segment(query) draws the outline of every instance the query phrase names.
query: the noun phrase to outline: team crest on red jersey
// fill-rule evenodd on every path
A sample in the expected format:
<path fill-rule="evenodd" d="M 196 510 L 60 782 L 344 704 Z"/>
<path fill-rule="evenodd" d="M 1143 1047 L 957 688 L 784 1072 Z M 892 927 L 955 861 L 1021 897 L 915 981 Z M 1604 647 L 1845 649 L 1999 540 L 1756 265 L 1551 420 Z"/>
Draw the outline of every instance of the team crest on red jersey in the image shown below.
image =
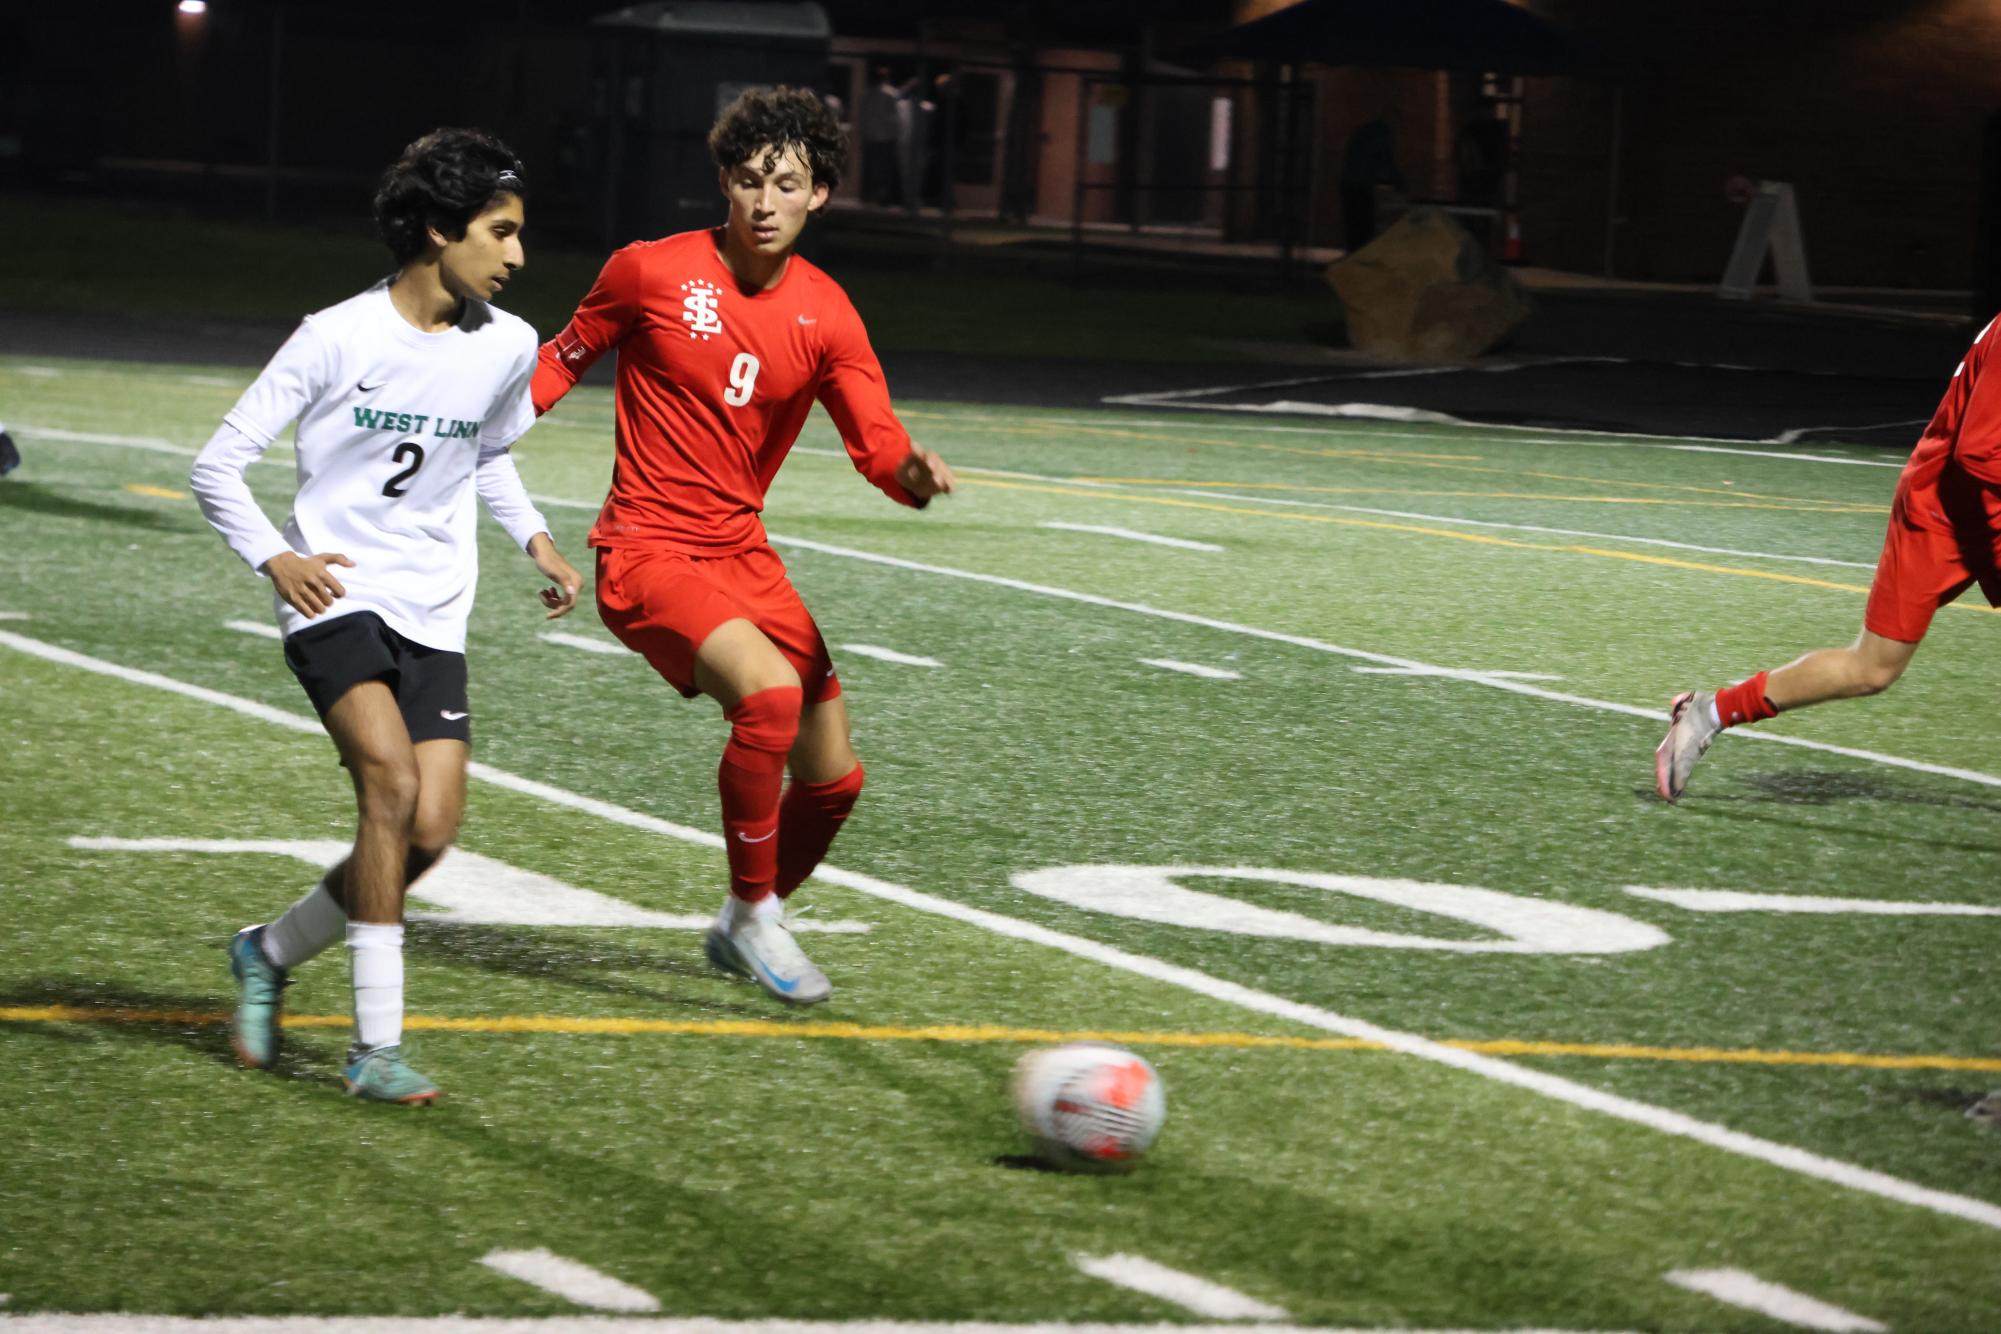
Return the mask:
<path fill-rule="evenodd" d="M 688 325 L 690 338 L 701 337 L 704 341 L 724 330 L 719 311 L 720 288 L 704 280 L 694 279 L 680 284 L 680 290 L 684 293 L 682 319 Z"/>

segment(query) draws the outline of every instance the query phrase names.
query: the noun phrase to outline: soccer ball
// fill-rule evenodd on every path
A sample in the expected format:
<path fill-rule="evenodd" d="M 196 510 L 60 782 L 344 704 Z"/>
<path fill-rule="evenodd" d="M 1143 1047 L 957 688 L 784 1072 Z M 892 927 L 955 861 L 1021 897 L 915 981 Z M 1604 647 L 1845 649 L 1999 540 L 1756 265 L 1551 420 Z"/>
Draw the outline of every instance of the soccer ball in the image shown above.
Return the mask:
<path fill-rule="evenodd" d="M 1078 1043 L 1029 1051 L 1014 1067 L 1013 1092 L 1018 1119 L 1043 1158 L 1055 1166 L 1082 1171 L 1128 1171 L 1144 1155 L 1159 1133 L 1166 1113 L 1164 1087 L 1155 1069 L 1141 1057 L 1115 1046 L 1101 1043 Z"/>

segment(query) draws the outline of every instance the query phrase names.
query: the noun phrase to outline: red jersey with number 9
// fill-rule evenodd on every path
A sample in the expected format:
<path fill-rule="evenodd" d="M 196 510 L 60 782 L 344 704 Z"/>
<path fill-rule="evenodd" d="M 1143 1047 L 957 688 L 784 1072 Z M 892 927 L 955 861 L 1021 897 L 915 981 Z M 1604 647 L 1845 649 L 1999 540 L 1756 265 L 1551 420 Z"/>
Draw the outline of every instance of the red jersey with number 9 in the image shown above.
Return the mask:
<path fill-rule="evenodd" d="M 532 391 L 538 415 L 554 405 L 607 349 L 617 348 L 614 473 L 609 494 L 588 539 L 591 547 L 660 549 L 704 557 L 731 556 L 766 541 L 759 515 L 769 486 L 817 400 L 825 406 L 859 472 L 895 500 L 916 507 L 922 503 L 895 481 L 895 471 L 911 451 L 911 440 L 891 408 L 885 381 L 858 315 L 840 287 L 820 269 L 794 254 L 774 288 L 745 293 L 720 256 L 721 232 L 704 230 L 630 245 L 614 253 L 567 326 L 541 348 Z"/>

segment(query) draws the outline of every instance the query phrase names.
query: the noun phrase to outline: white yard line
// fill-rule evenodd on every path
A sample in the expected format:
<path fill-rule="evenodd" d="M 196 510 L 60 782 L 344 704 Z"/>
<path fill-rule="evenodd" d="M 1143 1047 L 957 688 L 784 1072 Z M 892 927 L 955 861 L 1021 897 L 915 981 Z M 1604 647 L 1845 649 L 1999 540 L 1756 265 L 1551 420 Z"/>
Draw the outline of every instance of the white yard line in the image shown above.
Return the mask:
<path fill-rule="evenodd" d="M 1483 528 L 1639 544 L 1707 554 L 1873 570 L 1873 563 L 1708 546 L 1640 536 L 1492 521 L 1387 509 L 1176 487 L 1176 493 L 1203 498 L 1352 513 L 1381 517 L 1444 523 Z"/>
<path fill-rule="evenodd" d="M 1005 577 L 915 561 L 771 533 L 770 540 L 775 544 L 884 566 L 959 579 L 1236 634 L 1429 675 L 1435 675 L 1557 703 L 1666 723 L 1664 711 L 1556 691 L 1491 673 L 1450 668 L 1249 625 Z M 1738 740 L 1782 744 L 1991 787 L 2001 787 L 2001 775 L 1931 763 L 1890 754 L 1830 744 L 1779 733 L 1732 728 L 1725 735 Z"/>
<path fill-rule="evenodd" d="M 1716 555 L 1866 570 L 1874 570 L 1874 563 L 1742 549 L 1716 547 L 1644 536 L 1495 521 L 1321 501 L 1309 501 L 1188 487 L 1149 487 L 1006 470 L 990 469 L 969 465 L 956 468 L 969 476 L 1022 480 L 1107 491 L 1124 498 L 1169 492 L 1190 497 L 1293 508 L 1303 508 L 1492 529 L 1618 542 Z M 846 459 L 844 452 L 801 448 L 793 452 Z M 580 504 L 536 496 L 538 503 L 565 505 Z"/>
<path fill-rule="evenodd" d="M 1563 679 L 1560 675 L 1519 671 L 1491 670 L 1476 673 L 1484 677 L 1520 680 L 1540 680 L 1551 681 Z M 1366 666 L 1350 667 L 1351 672 L 1364 674 L 1422 676 L 1435 675 L 1438 673 L 1422 669 Z"/>
<path fill-rule="evenodd" d="M 880 646 L 856 643 L 845 643 L 838 646 L 842 652 L 902 665 L 930 668 L 940 668 L 945 665 L 939 660 L 926 656 L 908 654 Z"/>
<path fill-rule="evenodd" d="M 199 456 L 200 450 L 196 447 L 181 445 L 158 437 L 72 431 L 32 425 L 10 425 L 9 430 L 24 437 L 50 440 L 59 442 L 95 444 L 157 452 L 190 459 Z M 292 463 L 294 456 L 289 445 L 274 442 L 271 448 L 252 462 L 272 464 Z"/>
<path fill-rule="evenodd" d="M 1640 536 L 1478 520 L 1468 518 L 1182 488 L 1174 488 L 1178 493 L 1207 498 L 1358 513 L 1362 514 L 1649 545 L 1711 554 L 1873 570 L 1873 564 L 1818 557 L 1711 547 Z M 193 458 L 200 451 L 156 438 L 59 431 L 52 428 L 13 427 L 21 435 L 54 440 L 122 446 Z M 968 466 L 957 469 L 970 475 L 1032 481 L 1103 490 L 1113 494 L 1132 494 L 1132 488 L 1091 480 Z M 603 503 L 546 495 L 531 495 L 533 502 L 544 507 L 599 512 Z M 845 452 L 800 446 L 792 452 L 815 456 L 846 459 Z M 258 461 L 280 463 L 290 458 L 275 447 Z M 1843 462 L 1899 467 L 1903 464 L 1882 464 L 1869 460 L 1820 459 L 1824 462 Z M 1816 461 L 1807 456 L 1770 453 L 1770 457 Z M 1685 447 L 1706 452 L 1759 453 L 1755 451 L 1710 451 L 1704 446 Z M 1409 436 L 1392 437 L 1409 442 Z"/>
<path fill-rule="evenodd" d="M 1904 458 L 1892 461 L 1801 454 L 1708 444 L 1675 444 L 1662 443 L 1651 446 L 1685 452 L 1723 454 L 1858 466 L 1869 466 L 1901 470 L 1905 464 Z"/>
<path fill-rule="evenodd" d="M 538 637 L 544 642 L 579 650 L 606 655 L 622 655 L 630 652 L 620 643 L 606 639 L 557 631 L 544 631 Z"/>
<path fill-rule="evenodd" d="M 1629 894 L 1693 911 L 1714 913 L 1769 912 L 1804 914 L 1839 914 L 1905 916 L 2001 916 L 2001 907 L 1964 903 L 1918 901 L 1914 902 L 1692 889 L 1657 888 L 1629 885 L 1622 887 Z"/>
<path fill-rule="evenodd" d="M 1127 540 L 1182 549 L 1221 553 L 1226 548 L 1216 544 L 1155 534 L 1121 527 L 1054 521 L 1045 521 L 1038 524 L 1039 528 L 1109 536 Z"/>
<path fill-rule="evenodd" d="M 1278 381 L 1110 396 L 1099 400 L 1107 405 L 1205 412 L 1277 414 L 1355 420 L 1392 421 L 1539 438 L 1536 443 L 1598 443 L 1592 439 L 1566 440 L 1562 437 L 1594 437 L 1660 448 L 1726 453 L 1826 463 L 1902 467 L 1903 463 L 1747 449 L 1746 443 L 1789 443 L 1803 430 L 1836 428 L 1797 428 L 1762 441 L 1746 442 L 1734 437 L 1671 436 L 1641 431 L 1614 431 L 1473 421 L 1442 412 L 1406 406 L 1355 402 L 1327 403 L 1282 399 L 1261 403 L 1219 403 L 1195 401 L 1199 396 L 1325 383 L 1338 378 L 1323 375 Z M 1683 445 L 1676 441 L 1707 441 L 1706 445 Z M 1409 435 L 1382 434 L 1409 441 Z"/>
<path fill-rule="evenodd" d="M 881 1319 L 826 1321 L 772 1319 L 732 1320 L 672 1316 L 440 1317 L 292 1316 L 173 1317 L 124 1314 L 0 1315 L 0 1329 L 12 1334 L 1244 1334 L 1242 1324 L 1005 1323 L 970 1321 L 905 1321 Z M 1492 1334 L 1489 1330 L 1323 1327 L 1259 1325 L 1260 1334 Z M 1583 1334 L 1587 1332 L 1544 1329 L 1513 1329 L 1509 1334 Z"/>
<path fill-rule="evenodd" d="M 31 619 L 30 613 L 10 611 L 0 611 L 0 620 L 9 621 L 23 621 Z"/>
<path fill-rule="evenodd" d="M 283 641 L 283 632 L 275 625 L 244 620 L 231 619 L 224 622 L 225 627 L 242 633 L 269 639 Z"/>
<path fill-rule="evenodd" d="M 1379 1044 L 1392 1051 L 1455 1069 L 1832 1184 L 2001 1231 L 2001 1205 L 1923 1186 L 1876 1171 L 1736 1131 L 1668 1109 L 1610 1093 L 1554 1075 L 1255 989 L 1195 970 L 858 873 L 822 865 L 815 879 L 1025 942 L 1041 945 L 1280 1020 Z M 320 733 L 317 720 L 142 670 L 126 667 L 2 630 L 0 645 L 52 662 L 189 697 L 303 733 Z M 722 845 L 721 837 L 475 762 L 468 767 L 470 777 L 623 825 L 714 849 Z"/>
<path fill-rule="evenodd" d="M 1173 659 L 1140 659 L 1141 664 L 1166 670 L 1214 680 L 1242 680 L 1242 674 L 1231 670 L 1219 669 Z"/>
<path fill-rule="evenodd" d="M 1607 432 L 1579 432 L 1575 435 L 1540 435 L 1543 429 L 1478 423 L 1468 429 L 1507 434 L 1510 443 L 1599 448 L 1657 449 L 1734 454 L 1785 461 L 1880 467 L 1901 469 L 1906 461 L 1802 454 L 1790 451 L 1747 448 L 1737 439 L 1695 436 L 1651 437 L 1641 433 Z M 1465 446 L 1477 442 L 1466 440 L 1467 429 L 1449 434 L 1440 432 L 1374 431 L 1343 427 L 1233 422 L 1227 428 L 1233 431 L 1323 436 L 1340 441 L 1380 439 L 1404 444 Z M 1113 419 L 1120 425 L 1182 429 L 1213 429 L 1213 423 L 1192 419 L 1120 418 Z M 1035 423 L 1104 428 L 1105 418 L 1035 416 Z M 1018 424 L 1023 418 L 960 413 L 953 420 L 976 423 Z M 1182 407 L 1170 402 L 1156 406 Z M 1676 441 L 1707 442 L 1681 444 Z"/>
<path fill-rule="evenodd" d="M 583 1306 L 618 1312 L 656 1312 L 661 1308 L 657 1297 L 582 1263 L 539 1248 L 532 1250 L 494 1250 L 481 1258 L 480 1263 L 493 1270 Z"/>
<path fill-rule="evenodd" d="M 45 378 L 52 378 L 61 376 L 64 372 L 57 368 L 35 365 L 23 365 L 12 368 L 19 373 L 31 376 Z"/>
<path fill-rule="evenodd" d="M 1720 1301 L 1798 1327 L 1835 1334 L 1879 1334 L 1887 1329 L 1886 1325 L 1736 1269 L 1676 1270 L 1664 1275 L 1667 1283 L 1712 1297 Z"/>
<path fill-rule="evenodd" d="M 29 425 L 15 425 L 9 427 L 12 432 L 28 439 L 40 439 L 61 442 L 110 445 L 193 458 L 199 454 L 198 449 L 179 445 L 159 437 L 122 435 L 72 431 Z"/>
<path fill-rule="evenodd" d="M 1072 1258 L 1078 1269 L 1087 1275 L 1178 1306 L 1208 1319 L 1274 1321 L 1288 1319 L 1287 1311 L 1195 1275 L 1163 1266 L 1143 1257 L 1125 1254 L 1096 1257 L 1078 1254 Z"/>

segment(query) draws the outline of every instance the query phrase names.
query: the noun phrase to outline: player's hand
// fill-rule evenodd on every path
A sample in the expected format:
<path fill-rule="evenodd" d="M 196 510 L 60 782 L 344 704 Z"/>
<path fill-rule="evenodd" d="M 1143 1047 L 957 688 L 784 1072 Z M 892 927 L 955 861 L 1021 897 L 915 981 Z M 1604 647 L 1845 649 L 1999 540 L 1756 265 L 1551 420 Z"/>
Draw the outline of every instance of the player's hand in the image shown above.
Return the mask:
<path fill-rule="evenodd" d="M 914 444 L 912 450 L 897 470 L 896 481 L 906 490 L 920 499 L 927 499 L 940 493 L 949 494 L 954 490 L 955 478 L 951 469 L 936 452 Z"/>
<path fill-rule="evenodd" d="M 282 598 L 310 620 L 328 609 L 336 599 L 345 596 L 345 589 L 328 567 L 336 564 L 352 568 L 355 563 L 341 553 L 325 553 L 304 557 L 294 552 L 283 552 L 264 563 L 263 569 Z"/>
<path fill-rule="evenodd" d="M 567 614 L 574 608 L 582 583 L 581 575 L 557 550 L 547 534 L 538 534 L 529 544 L 528 551 L 539 572 L 556 586 L 540 590 L 539 595 L 548 612 L 545 619 L 557 619 Z"/>

